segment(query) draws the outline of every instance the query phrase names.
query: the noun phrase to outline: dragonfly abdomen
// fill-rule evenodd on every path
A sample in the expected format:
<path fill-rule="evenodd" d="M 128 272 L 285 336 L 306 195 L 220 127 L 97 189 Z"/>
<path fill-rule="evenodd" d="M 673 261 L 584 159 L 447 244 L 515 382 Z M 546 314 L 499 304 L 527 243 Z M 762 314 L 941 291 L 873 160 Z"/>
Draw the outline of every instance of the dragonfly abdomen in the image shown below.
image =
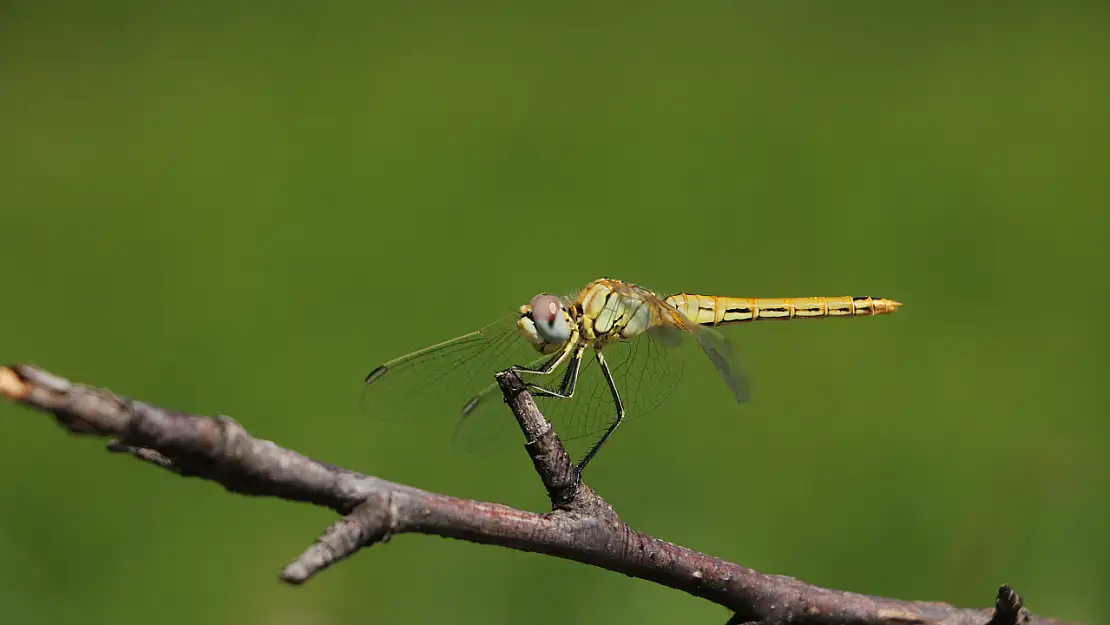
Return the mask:
<path fill-rule="evenodd" d="M 769 319 L 786 320 L 797 318 L 827 317 L 868 316 L 893 313 L 900 306 L 899 302 L 883 298 L 846 296 L 791 298 L 740 298 L 682 293 L 666 297 L 666 301 L 699 325 L 714 326 Z"/>

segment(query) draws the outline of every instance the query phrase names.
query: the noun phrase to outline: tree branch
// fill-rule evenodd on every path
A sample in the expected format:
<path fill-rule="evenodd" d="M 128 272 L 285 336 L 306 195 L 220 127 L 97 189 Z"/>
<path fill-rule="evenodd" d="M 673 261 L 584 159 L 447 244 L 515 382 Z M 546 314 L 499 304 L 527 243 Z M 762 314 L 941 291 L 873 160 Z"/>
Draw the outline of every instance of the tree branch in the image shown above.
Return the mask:
<path fill-rule="evenodd" d="M 50 413 L 72 433 L 110 438 L 109 451 L 127 454 L 180 475 L 214 481 L 235 494 L 267 496 L 328 507 L 341 515 L 314 543 L 281 571 L 280 579 L 296 585 L 353 553 L 400 533 L 424 533 L 552 555 L 658 583 L 712 601 L 735 612 L 729 623 L 807 624 L 1034 625 L 1059 623 L 1032 615 L 1009 586 L 1001 587 L 994 609 L 962 609 L 940 603 L 902 601 L 816 587 L 790 577 L 764 574 L 642 534 L 622 522 L 611 506 L 581 481 L 564 447 L 515 372 L 501 372 L 496 378 L 528 441 L 525 447 L 552 502 L 552 511 L 541 515 L 496 504 L 433 493 L 316 461 L 267 441 L 253 438 L 240 424 L 225 416 L 213 418 L 168 410 L 113 394 L 106 390 L 79 385 L 30 365 L 0 366 L 0 394 L 27 407 Z"/>

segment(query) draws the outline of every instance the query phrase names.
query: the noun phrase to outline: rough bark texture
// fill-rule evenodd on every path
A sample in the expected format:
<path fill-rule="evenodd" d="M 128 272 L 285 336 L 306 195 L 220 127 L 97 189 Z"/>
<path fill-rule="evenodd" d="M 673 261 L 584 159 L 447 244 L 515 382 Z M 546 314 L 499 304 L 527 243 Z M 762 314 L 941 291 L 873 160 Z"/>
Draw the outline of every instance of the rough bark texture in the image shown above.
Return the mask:
<path fill-rule="evenodd" d="M 528 441 L 525 447 L 552 502 L 552 512 L 538 514 L 491 503 L 451 497 L 369 476 L 317 461 L 265 440 L 255 439 L 234 420 L 222 416 L 214 418 L 172 411 L 115 395 L 109 391 L 75 384 L 30 365 L 0 366 L 0 395 L 51 415 L 72 433 L 110 438 L 109 451 L 128 454 L 182 476 L 204 478 L 242 495 L 269 496 L 327 507 L 341 515 L 314 543 L 281 571 L 280 579 L 296 585 L 354 553 L 399 533 L 425 533 L 556 556 L 651 581 L 701 597 L 725 607 L 735 613 L 729 623 L 810 624 L 1033 625 L 1060 622 L 1032 615 L 1012 588 L 1001 586 L 994 609 L 963 609 L 940 603 L 902 601 L 822 588 L 785 576 L 764 574 L 642 534 L 622 522 L 612 507 L 581 481 L 565 449 L 515 373 L 503 372 L 496 377 Z"/>

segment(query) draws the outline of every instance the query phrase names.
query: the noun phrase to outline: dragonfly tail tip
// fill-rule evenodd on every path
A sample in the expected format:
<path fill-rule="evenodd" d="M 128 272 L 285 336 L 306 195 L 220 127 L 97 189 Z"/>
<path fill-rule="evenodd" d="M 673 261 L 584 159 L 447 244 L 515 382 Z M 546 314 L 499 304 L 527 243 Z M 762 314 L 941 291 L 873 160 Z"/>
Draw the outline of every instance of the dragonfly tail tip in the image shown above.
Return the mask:
<path fill-rule="evenodd" d="M 874 305 L 874 314 L 888 314 L 896 312 L 903 304 L 899 301 L 890 299 L 881 299 Z"/>

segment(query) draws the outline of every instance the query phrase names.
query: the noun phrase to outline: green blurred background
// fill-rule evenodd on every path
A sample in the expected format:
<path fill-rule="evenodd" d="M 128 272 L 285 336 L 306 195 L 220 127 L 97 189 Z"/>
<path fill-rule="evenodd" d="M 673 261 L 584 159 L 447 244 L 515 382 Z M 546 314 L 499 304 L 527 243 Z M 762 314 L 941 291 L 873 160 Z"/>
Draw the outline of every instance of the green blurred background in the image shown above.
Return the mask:
<path fill-rule="evenodd" d="M 547 499 L 519 446 L 481 457 L 444 453 L 450 425 L 371 423 L 356 410 L 362 375 L 385 359 L 479 326 L 542 291 L 567 291 L 604 275 L 656 289 L 736 295 L 881 295 L 906 302 L 896 317 L 728 328 L 756 381 L 752 403 L 736 407 L 706 362 L 690 362 L 676 399 L 615 435 L 587 477 L 635 528 L 757 569 L 860 592 L 987 607 L 1000 583 L 1013 583 L 1035 612 L 1095 623 L 1110 575 L 1106 375 L 1110 202 L 1110 10 L 1105 3 L 566 3 L 8 2 L 0 8 L 0 262 L 3 268 L 1 362 L 34 362 L 67 377 L 173 408 L 233 416 L 258 435 L 327 461 L 429 489 L 543 511 Z M 275 575 L 334 518 L 324 509 L 230 495 L 211 483 L 179 478 L 103 452 L 101 441 L 71 439 L 38 413 L 0 404 L 0 603 L 5 623 L 232 623 L 239 624 L 724 622 L 725 610 L 673 590 L 553 558 L 414 535 L 371 548 L 298 589 L 279 584 Z"/>

